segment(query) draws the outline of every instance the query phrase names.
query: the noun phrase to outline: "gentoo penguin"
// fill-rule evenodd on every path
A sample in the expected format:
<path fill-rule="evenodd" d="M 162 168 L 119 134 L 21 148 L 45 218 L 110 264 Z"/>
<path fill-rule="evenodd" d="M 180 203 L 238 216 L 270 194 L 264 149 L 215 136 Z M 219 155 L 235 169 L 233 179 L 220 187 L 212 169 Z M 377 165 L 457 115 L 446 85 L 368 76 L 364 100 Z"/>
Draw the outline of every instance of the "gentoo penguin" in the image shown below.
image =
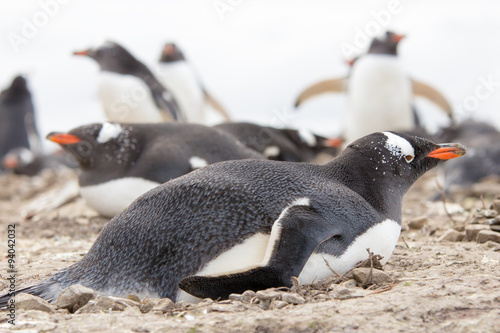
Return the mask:
<path fill-rule="evenodd" d="M 408 78 L 401 66 L 397 56 L 397 47 L 404 36 L 388 31 L 382 39 L 376 38 L 372 41 L 367 54 L 359 57 L 354 62 L 347 78 L 322 81 L 311 86 L 301 93 L 296 101 L 296 107 L 311 97 L 327 92 L 347 92 L 347 108 L 345 117 L 344 136 L 347 143 L 374 131 L 387 130 L 397 130 L 402 131 L 413 130 L 417 124 L 412 105 L 413 95 L 425 97 L 440 107 L 451 118 L 451 107 L 444 97 L 437 91 L 428 85 Z"/>
<path fill-rule="evenodd" d="M 458 186 L 470 186 L 484 178 L 490 176 L 496 176 L 500 177 L 500 132 L 493 126 L 489 124 L 468 119 L 459 124 L 455 124 L 442 129 L 437 135 L 438 138 L 448 140 L 459 140 L 465 144 L 468 148 L 468 156 L 455 162 L 444 166 L 445 188 L 446 192 L 452 192 Z"/>
<path fill-rule="evenodd" d="M 181 110 L 188 122 L 206 124 L 207 120 L 206 114 L 211 108 L 216 111 L 223 117 L 225 121 L 229 121 L 230 117 L 226 111 L 207 91 L 180 49 L 175 43 L 167 43 L 163 49 L 160 57 L 157 74 L 160 81 L 173 95 L 178 103 Z"/>
<path fill-rule="evenodd" d="M 63 149 L 72 154 L 78 162 L 81 170 L 79 177 L 80 191 L 87 204 L 102 215 L 111 217 L 122 211 L 138 196 L 162 183 L 212 163 L 234 159 L 264 159 L 262 155 L 246 147 L 231 136 L 221 131 L 203 125 L 179 123 L 142 124 L 104 123 L 85 125 L 72 130 L 68 133 L 52 133 L 47 136 L 48 139 L 61 145 Z"/>
<path fill-rule="evenodd" d="M 338 150 L 343 141 L 339 138 L 329 139 L 316 135 L 305 129 L 296 130 L 292 129 L 280 129 L 248 123 L 241 122 L 239 123 L 222 123 L 213 127 L 224 131 L 234 136 L 248 147 L 265 155 L 268 159 L 275 160 L 297 162 L 311 162 L 320 153 L 326 153 L 336 157 Z"/>
<path fill-rule="evenodd" d="M 291 286 L 291 277 L 296 276 L 301 284 L 325 278 L 332 274 L 330 267 L 341 275 L 367 257 L 367 248 L 383 256 L 383 264 L 389 259 L 400 235 L 403 195 L 420 176 L 443 161 L 463 155 L 466 149 L 458 144 L 436 144 L 429 141 L 392 132 L 371 134 L 352 143 L 336 158 L 324 165 L 263 160 L 245 160 L 216 163 L 165 183 L 144 194 L 106 225 L 89 251 L 82 260 L 37 285 L 19 290 L 54 302 L 63 289 L 74 284 L 81 284 L 104 294 L 122 296 L 133 295 L 189 300 L 186 292 L 196 297 L 227 298 L 229 294 L 272 287 Z M 0 297 L 0 304 L 5 306 L 8 296 Z"/>
<path fill-rule="evenodd" d="M 19 175 L 34 176 L 44 169 L 55 169 L 65 167 L 74 169 L 78 167 L 72 156 L 60 150 L 47 155 L 36 155 L 31 150 L 24 147 L 18 147 L 12 149 L 6 154 L 2 160 L 2 166 L 7 170 L 15 174 Z"/>
<path fill-rule="evenodd" d="M 100 68 L 100 73 L 98 93 L 106 115 L 109 121 L 133 123 L 151 123 L 184 119 L 175 99 L 170 91 L 165 88 L 148 68 L 131 54 L 122 46 L 114 42 L 108 41 L 96 47 L 87 50 L 74 52 L 74 54 L 87 56 L 95 60 Z"/>
<path fill-rule="evenodd" d="M 0 160 L 10 151 L 15 148 L 22 147 L 32 150 L 33 154 L 40 154 L 41 150 L 40 138 L 36 127 L 35 120 L 34 109 L 30 92 L 28 89 L 26 79 L 21 76 L 16 76 L 9 87 L 0 93 Z"/>

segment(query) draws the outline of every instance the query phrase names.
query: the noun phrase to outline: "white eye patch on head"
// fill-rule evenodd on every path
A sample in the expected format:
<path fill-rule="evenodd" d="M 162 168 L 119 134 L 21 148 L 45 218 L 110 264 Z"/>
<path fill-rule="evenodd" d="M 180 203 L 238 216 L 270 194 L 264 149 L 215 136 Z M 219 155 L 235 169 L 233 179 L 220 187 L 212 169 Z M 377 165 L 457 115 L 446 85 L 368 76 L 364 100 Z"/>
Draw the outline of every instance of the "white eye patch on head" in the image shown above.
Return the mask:
<path fill-rule="evenodd" d="M 395 134 L 388 132 L 382 132 L 387 137 L 385 145 L 385 148 L 388 149 L 391 154 L 399 158 L 404 157 L 408 163 L 412 161 L 415 155 L 414 149 L 412 145 L 405 139 Z"/>
<path fill-rule="evenodd" d="M 102 124 L 102 127 L 97 138 L 97 142 L 102 143 L 104 143 L 119 136 L 122 131 L 122 128 L 120 124 L 114 124 L 106 122 Z"/>

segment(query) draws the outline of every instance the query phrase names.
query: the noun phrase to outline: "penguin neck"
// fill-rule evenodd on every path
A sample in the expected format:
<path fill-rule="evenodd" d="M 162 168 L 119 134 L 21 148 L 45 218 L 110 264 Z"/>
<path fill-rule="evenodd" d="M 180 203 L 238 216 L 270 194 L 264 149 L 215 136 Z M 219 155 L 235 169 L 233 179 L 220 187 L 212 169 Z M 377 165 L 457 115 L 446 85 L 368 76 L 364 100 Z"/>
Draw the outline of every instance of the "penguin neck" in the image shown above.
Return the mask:
<path fill-rule="evenodd" d="M 364 161 L 343 155 L 324 165 L 328 171 L 329 177 L 341 183 L 357 193 L 367 201 L 370 205 L 384 216 L 401 224 L 402 212 L 402 198 L 412 184 L 408 185 L 402 178 L 400 183 L 396 183 L 393 174 L 388 171 L 380 169 L 376 170 L 372 163 L 366 163 Z"/>

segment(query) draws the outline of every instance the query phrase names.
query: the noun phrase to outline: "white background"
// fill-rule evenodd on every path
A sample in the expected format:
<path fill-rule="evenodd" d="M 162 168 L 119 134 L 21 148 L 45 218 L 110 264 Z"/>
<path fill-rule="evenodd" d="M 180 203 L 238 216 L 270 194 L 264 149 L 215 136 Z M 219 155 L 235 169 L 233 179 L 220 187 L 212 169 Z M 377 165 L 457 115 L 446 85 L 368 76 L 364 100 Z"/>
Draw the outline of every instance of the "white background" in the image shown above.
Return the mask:
<path fill-rule="evenodd" d="M 56 1 L 0 0 L 0 65 L 0 85 L 2 89 L 9 84 L 13 76 L 19 73 L 27 75 L 37 111 L 38 126 L 43 136 L 52 131 L 65 131 L 82 124 L 104 120 L 96 94 L 98 67 L 90 58 L 72 56 L 72 51 L 84 49 L 102 39 L 118 41 L 153 70 L 164 42 L 175 41 L 196 68 L 209 91 L 229 110 L 235 120 L 248 120 L 260 123 L 293 126 L 305 126 L 325 135 L 339 133 L 345 106 L 345 95 L 327 95 L 308 102 L 297 112 L 292 111 L 294 100 L 300 91 L 317 80 L 344 76 L 348 71 L 340 47 L 341 43 L 354 44 L 357 29 L 365 30 L 376 22 L 371 12 L 387 11 L 390 1 L 364 1 L 192 0 L 188 1 L 74 0 L 59 5 L 54 15 L 16 50 L 8 39 L 15 34 L 23 38 L 22 29 L 25 24 L 43 13 L 42 4 Z M 500 82 L 500 1 L 393 0 L 399 3 L 400 13 L 390 16 L 390 22 L 383 27 L 408 35 L 399 48 L 401 63 L 410 75 L 439 89 L 456 109 L 469 97 L 474 95 L 480 76 Z M 500 85 L 468 115 L 490 121 L 500 127 Z M 424 114 L 427 125 L 432 128 L 444 120 L 434 115 L 438 112 L 429 102 L 419 100 L 417 105 Z M 217 11 L 214 6 L 227 3 L 232 9 L 222 13 Z"/>

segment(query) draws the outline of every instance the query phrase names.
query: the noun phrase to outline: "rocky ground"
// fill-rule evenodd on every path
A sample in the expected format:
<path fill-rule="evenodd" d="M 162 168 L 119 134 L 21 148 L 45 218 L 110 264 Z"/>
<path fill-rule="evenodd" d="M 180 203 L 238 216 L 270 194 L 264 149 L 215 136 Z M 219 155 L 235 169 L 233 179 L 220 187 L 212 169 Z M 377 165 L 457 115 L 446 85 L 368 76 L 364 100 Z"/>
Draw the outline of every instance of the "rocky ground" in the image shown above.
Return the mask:
<path fill-rule="evenodd" d="M 500 233 L 491 231 L 489 223 L 500 220 L 500 199 L 494 199 L 500 192 L 499 179 L 489 179 L 448 198 L 446 206 L 440 201 L 428 201 L 436 192 L 436 173 L 430 173 L 417 183 L 405 197 L 403 212 L 403 232 L 393 255 L 382 271 L 378 270 L 376 254 L 361 267 L 341 277 L 333 275 L 330 280 L 287 290 L 268 290 L 256 293 L 247 292 L 242 295 L 233 295 L 231 300 L 218 302 L 207 300 L 195 305 L 181 303 L 173 304 L 170 300 L 140 299 L 132 295 L 127 299 L 97 296 L 85 287 L 68 290 L 67 299 L 59 300 L 57 305 L 50 305 L 34 297 L 20 296 L 17 303 L 15 327 L 8 323 L 8 311 L 0 310 L 0 331 L 45 332 L 165 332 L 382 332 L 499 332 L 500 325 Z M 33 178 L 8 175 L 0 176 L 0 254 L 0 294 L 8 290 L 8 225 L 15 223 L 17 287 L 28 286 L 81 259 L 91 246 L 99 232 L 108 221 L 89 209 L 77 195 L 76 177 L 73 171 L 46 171 Z"/>

